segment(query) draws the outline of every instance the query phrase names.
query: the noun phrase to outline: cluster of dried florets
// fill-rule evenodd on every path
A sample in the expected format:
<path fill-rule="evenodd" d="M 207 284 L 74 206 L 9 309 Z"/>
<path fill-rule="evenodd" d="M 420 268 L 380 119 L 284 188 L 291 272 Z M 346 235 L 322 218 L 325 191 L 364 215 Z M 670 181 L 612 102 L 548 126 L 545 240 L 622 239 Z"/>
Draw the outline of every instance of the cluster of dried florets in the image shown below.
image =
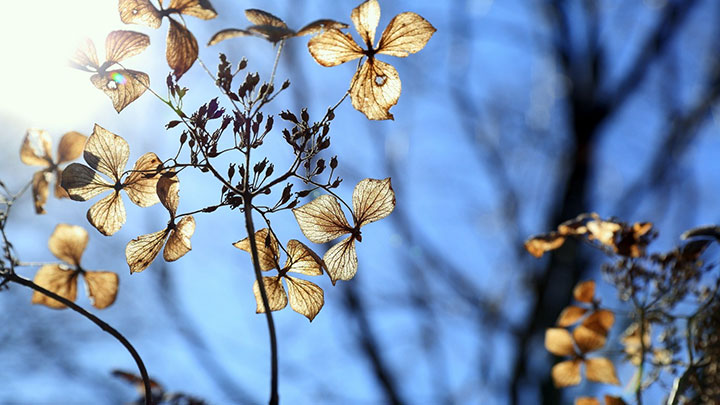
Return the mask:
<path fill-rule="evenodd" d="M 584 214 L 560 225 L 556 231 L 530 238 L 525 244 L 526 249 L 536 257 L 562 246 L 567 238 L 578 238 L 601 250 L 613 258 L 615 262 L 603 266 L 603 273 L 617 291 L 620 299 L 632 303 L 628 316 L 633 321 L 621 335 L 620 342 L 624 350 L 623 361 L 637 367 L 633 389 L 636 395 L 656 383 L 664 372 L 674 377 L 673 389 L 668 393 L 668 403 L 679 403 L 681 397 L 702 399 L 702 403 L 712 402 L 718 392 L 708 388 L 718 378 L 717 367 L 720 362 L 717 337 L 718 323 L 711 310 L 718 307 L 720 278 L 714 271 L 717 266 L 702 259 L 709 246 L 720 241 L 720 227 L 710 226 L 692 229 L 682 234 L 683 244 L 664 253 L 647 253 L 647 247 L 657 235 L 650 223 L 627 224 L 621 221 L 601 219 L 597 214 Z M 586 357 L 588 353 L 596 351 L 605 346 L 615 318 L 612 311 L 600 307 L 600 300 L 596 297 L 594 280 L 579 283 L 574 292 L 574 297 L 581 304 L 567 306 L 559 316 L 556 327 L 546 330 L 545 347 L 553 354 L 571 358 L 552 367 L 552 377 L 556 386 L 563 387 L 579 384 L 581 380 L 580 366 L 584 364 L 587 380 L 619 385 L 613 363 L 606 357 Z M 622 398 L 605 396 L 605 404 L 623 404 Z M 590 404 L 599 403 L 595 398 L 581 397 L 575 404 Z"/>

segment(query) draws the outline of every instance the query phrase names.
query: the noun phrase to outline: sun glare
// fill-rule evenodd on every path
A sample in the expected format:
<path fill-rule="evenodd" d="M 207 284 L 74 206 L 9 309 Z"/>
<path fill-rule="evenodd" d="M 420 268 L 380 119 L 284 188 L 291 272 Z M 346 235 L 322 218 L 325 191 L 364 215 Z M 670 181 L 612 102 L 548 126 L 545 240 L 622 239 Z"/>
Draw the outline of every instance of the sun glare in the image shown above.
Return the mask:
<path fill-rule="evenodd" d="M 37 1 L 11 1 L 3 7 L 3 15 L 0 19 L 0 31 L 2 59 L 0 66 L 0 120 L 12 120 L 26 127 L 71 127 L 85 122 L 87 117 L 101 109 L 107 110 L 109 106 L 99 102 L 108 100 L 90 84 L 88 75 L 69 67 L 68 60 L 73 54 L 78 44 L 85 38 L 93 38 L 101 58 L 103 54 L 105 34 L 114 29 L 126 29 L 119 20 L 116 7 L 108 7 L 108 1 L 88 0 L 41 0 Z M 119 75 L 112 79 L 119 83 L 126 79 Z M 14 135 L 0 132 L 0 137 Z"/>

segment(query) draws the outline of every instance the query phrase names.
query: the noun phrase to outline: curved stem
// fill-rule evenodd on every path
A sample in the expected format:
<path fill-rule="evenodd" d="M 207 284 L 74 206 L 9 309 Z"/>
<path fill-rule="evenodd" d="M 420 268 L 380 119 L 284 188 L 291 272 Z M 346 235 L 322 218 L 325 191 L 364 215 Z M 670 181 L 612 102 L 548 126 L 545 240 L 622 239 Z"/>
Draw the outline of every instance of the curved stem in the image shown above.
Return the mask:
<path fill-rule="evenodd" d="M 32 281 L 19 276 L 13 273 L 9 273 L 6 277 L 12 282 L 20 284 L 60 302 L 80 314 L 94 323 L 104 331 L 111 335 L 125 347 L 131 355 L 135 361 L 142 378 L 145 394 L 145 405 L 152 405 L 152 396 L 149 377 L 143 361 L 138 353 L 132 345 L 121 333 L 99 318 L 73 302 L 63 297 L 36 284 Z"/>
<path fill-rule="evenodd" d="M 256 279 L 258 284 L 269 330 L 271 351 L 271 391 L 269 405 L 277 405 L 279 402 L 278 387 L 278 361 L 276 332 L 267 294 L 264 284 L 261 270 L 259 262 L 259 257 L 255 235 L 254 224 L 252 218 L 252 212 L 251 193 L 247 190 L 243 195 L 245 219 L 246 228 L 250 244 L 252 260 Z"/>

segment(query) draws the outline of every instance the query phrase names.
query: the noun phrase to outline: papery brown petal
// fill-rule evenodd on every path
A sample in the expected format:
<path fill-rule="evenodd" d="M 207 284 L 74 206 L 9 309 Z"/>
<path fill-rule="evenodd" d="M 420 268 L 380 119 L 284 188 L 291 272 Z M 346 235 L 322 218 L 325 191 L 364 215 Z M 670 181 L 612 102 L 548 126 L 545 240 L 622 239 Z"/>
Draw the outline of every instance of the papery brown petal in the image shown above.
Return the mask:
<path fill-rule="evenodd" d="M 162 162 L 154 152 L 148 152 L 139 158 L 135 164 L 132 171 L 127 177 L 123 183 L 123 188 L 127 193 L 131 201 L 135 204 L 141 207 L 148 207 L 160 202 L 157 191 L 157 183 L 161 176 Z"/>
<path fill-rule="evenodd" d="M 295 36 L 295 31 L 291 29 L 284 27 L 280 27 L 268 25 L 255 25 L 247 28 L 248 31 L 257 36 L 264 38 L 270 42 L 276 43 L 281 40 Z"/>
<path fill-rule="evenodd" d="M 568 330 L 563 328 L 547 328 L 545 335 L 545 348 L 552 353 L 559 356 L 569 356 L 575 353 L 573 342 L 573 340 Z"/>
<path fill-rule="evenodd" d="M 355 276 L 358 264 L 354 238 L 352 236 L 343 240 L 329 249 L 325 254 L 323 258 L 329 275 L 333 284 L 338 280 L 350 280 Z"/>
<path fill-rule="evenodd" d="M 293 310 L 305 316 L 312 321 L 324 305 L 324 293 L 322 289 L 312 282 L 292 277 L 286 277 L 287 283 L 290 305 Z"/>
<path fill-rule="evenodd" d="M 28 129 L 24 137 L 20 152 L 20 157 L 22 162 L 28 165 L 49 167 L 52 163 L 51 139 L 47 131 L 36 129 Z"/>
<path fill-rule="evenodd" d="M 104 92 L 111 100 L 116 111 L 119 113 L 126 107 L 142 95 L 149 87 L 150 83 L 149 76 L 143 72 L 131 70 L 113 70 L 102 74 L 94 74 L 90 79 L 94 86 Z"/>
<path fill-rule="evenodd" d="M 128 242 L 125 249 L 126 261 L 129 266 L 131 274 L 136 272 L 140 272 L 144 270 L 154 261 L 164 244 L 169 231 L 165 229 L 160 231 L 140 236 Z"/>
<path fill-rule="evenodd" d="M 134 31 L 122 30 L 111 31 L 106 38 L 106 61 L 111 62 L 119 62 L 127 58 L 137 55 L 146 49 L 150 44 L 150 40 L 148 35 Z"/>
<path fill-rule="evenodd" d="M 185 27 L 170 17 L 170 27 L 168 33 L 167 40 L 166 57 L 168 64 L 174 71 L 177 80 L 188 71 L 198 57 L 198 45 L 196 40 L 192 33 Z"/>
<path fill-rule="evenodd" d="M 620 224 L 614 222 L 597 219 L 596 220 L 588 221 L 587 226 L 586 224 L 589 234 L 589 238 L 598 240 L 602 244 L 612 247 L 615 247 L 615 234 L 621 230 L 622 228 Z"/>
<path fill-rule="evenodd" d="M 108 176 L 114 181 L 118 182 L 126 166 L 129 156 L 129 147 L 126 141 L 121 137 L 95 124 L 92 135 L 87 139 L 84 152 L 84 158 L 90 167 Z M 74 165 L 70 165 L 66 170 L 67 170 Z"/>
<path fill-rule="evenodd" d="M 313 251 L 301 242 L 293 239 L 288 242 L 287 247 L 288 257 L 284 268 L 289 270 L 287 271 L 313 276 L 322 274 L 322 259 Z"/>
<path fill-rule="evenodd" d="M 58 164 L 60 164 L 74 160 L 78 158 L 82 155 L 87 138 L 86 136 L 75 131 L 71 131 L 64 134 L 60 140 L 58 147 Z"/>
<path fill-rule="evenodd" d="M 563 310 L 559 316 L 556 325 L 562 327 L 566 327 L 574 324 L 578 322 L 586 313 L 587 309 L 575 306 L 570 305 Z"/>
<path fill-rule="evenodd" d="M 70 198 L 77 201 L 86 201 L 103 192 L 108 190 L 113 189 L 113 185 L 104 180 L 99 174 L 87 166 L 76 163 L 72 163 L 62 173 L 61 185 L 67 191 Z"/>
<path fill-rule="evenodd" d="M 588 397 L 579 397 L 575 399 L 574 405 L 600 405 L 600 403 L 596 398 Z"/>
<path fill-rule="evenodd" d="M 320 64 L 327 67 L 335 66 L 364 56 L 362 48 L 353 40 L 351 35 L 340 31 L 336 29 L 331 29 L 310 39 L 308 46 L 309 51 L 315 60 Z"/>
<path fill-rule="evenodd" d="M 240 29 L 226 29 L 218 32 L 212 36 L 207 45 L 211 46 L 216 44 L 227 39 L 238 37 L 249 36 L 253 35 L 252 33 L 246 30 Z"/>
<path fill-rule="evenodd" d="M 78 272 L 61 268 L 61 266 L 56 264 L 49 264 L 41 267 L 34 276 L 34 283 L 71 301 L 75 301 L 77 293 L 77 278 Z M 56 309 L 63 309 L 67 307 L 60 302 L 53 299 L 35 290 L 32 296 L 32 304 L 41 304 Z"/>
<path fill-rule="evenodd" d="M 262 271 L 266 271 L 276 267 L 279 255 L 279 245 L 277 240 L 274 235 L 270 232 L 268 228 L 263 228 L 255 232 L 255 241 L 257 246 L 259 263 Z M 237 248 L 252 254 L 249 237 L 232 244 Z M 270 242 L 269 246 L 264 245 L 269 234 L 270 236 Z"/>
<path fill-rule="evenodd" d="M 116 273 L 103 271 L 86 271 L 84 274 L 88 294 L 91 299 L 93 306 L 99 309 L 103 309 L 106 308 L 114 303 L 117 295 L 119 279 Z"/>
<path fill-rule="evenodd" d="M 311 202 L 300 207 L 292 210 L 299 225 L 304 235 L 311 241 L 315 243 L 326 243 L 352 231 L 352 230 L 337 200 L 333 196 L 327 195 L 321 195 Z"/>
<path fill-rule="evenodd" d="M 175 229 L 171 230 L 168 240 L 163 253 L 164 260 L 169 262 L 177 260 L 183 256 L 192 249 L 191 242 L 191 238 L 194 233 L 196 224 L 194 218 L 191 216 L 184 216 L 177 224 Z"/>
<path fill-rule="evenodd" d="M 279 276 L 272 277 L 262 277 L 268 299 L 268 303 L 271 311 L 275 311 L 283 309 L 287 305 L 288 299 Z M 263 304 L 259 285 L 257 281 L 254 282 L 253 289 L 257 306 L 256 313 L 265 313 L 265 308 Z"/>
<path fill-rule="evenodd" d="M 391 184 L 391 179 L 387 178 L 382 180 L 368 178 L 359 182 L 354 189 L 353 194 L 353 208 L 358 226 L 362 226 L 386 217 L 394 210 L 396 204 L 394 191 Z"/>
<path fill-rule="evenodd" d="M 578 325 L 572 332 L 572 336 L 578 348 L 582 353 L 586 353 L 600 349 L 606 344 L 606 336 L 582 325 Z"/>
<path fill-rule="evenodd" d="M 179 10 L 181 14 L 190 16 L 206 20 L 212 19 L 216 17 L 217 13 L 208 0 L 171 0 L 170 4 L 167 9 Z"/>
<path fill-rule="evenodd" d="M 160 176 L 156 188 L 159 200 L 168 211 L 174 216 L 176 213 L 179 202 L 179 180 L 174 172 L 169 172 Z"/>
<path fill-rule="evenodd" d="M 54 190 L 55 197 L 59 199 L 66 198 L 70 198 L 69 195 L 65 189 L 61 187 L 62 175 L 63 171 L 59 168 L 58 167 L 55 171 L 55 176 L 56 178 Z"/>
<path fill-rule="evenodd" d="M 558 226 L 558 232 L 562 235 L 566 236 L 569 235 L 582 235 L 588 232 L 586 225 L 586 223 L 589 219 L 593 218 L 592 214 L 583 213 L 572 219 L 565 221 Z"/>
<path fill-rule="evenodd" d="M 626 405 L 626 402 L 620 397 L 608 395 L 606 394 L 604 397 L 605 405 Z"/>
<path fill-rule="evenodd" d="M 348 28 L 348 24 L 347 24 L 330 19 L 319 19 L 308 24 L 301 28 L 295 35 L 298 36 L 312 35 L 332 29 L 340 30 L 343 29 Z"/>
<path fill-rule="evenodd" d="M 89 39 L 85 39 L 79 46 L 69 61 L 70 66 L 77 69 L 89 72 L 94 72 L 98 70 L 100 66 L 97 55 L 97 52 L 94 43 Z"/>
<path fill-rule="evenodd" d="M 591 381 L 609 384 L 620 385 L 620 383 L 617 377 L 613 363 L 608 358 L 599 357 L 597 358 L 589 358 L 585 360 L 586 372 L 586 376 L 589 381 Z"/>
<path fill-rule="evenodd" d="M 36 172 L 33 176 L 32 183 L 32 193 L 36 214 L 44 214 L 47 212 L 44 208 L 48 198 L 49 192 L 49 183 L 47 178 L 49 175 L 49 173 L 43 170 L 41 170 Z"/>
<path fill-rule="evenodd" d="M 93 205 L 88 211 L 86 216 L 89 222 L 100 232 L 104 235 L 108 236 L 112 235 L 118 231 L 126 221 L 126 215 L 124 206 L 119 192 L 114 191 Z"/>
<path fill-rule="evenodd" d="M 256 9 L 246 9 L 245 12 L 246 18 L 255 25 L 266 25 L 278 27 L 287 28 L 287 26 L 285 22 L 279 18 L 269 13 L 262 10 Z"/>
<path fill-rule="evenodd" d="M 381 120 L 394 119 L 393 115 L 388 110 L 398 102 L 401 92 L 401 82 L 398 74 L 394 67 L 388 64 L 370 57 L 361 67 L 354 77 L 350 91 L 351 100 L 354 108 L 364 113 L 368 119 L 375 120 Z"/>
<path fill-rule="evenodd" d="M 377 0 L 368 0 L 352 10 L 351 18 L 356 29 L 363 41 L 368 47 L 372 47 L 374 43 L 375 32 L 380 18 L 380 8 Z"/>
<path fill-rule="evenodd" d="M 556 232 L 551 232 L 547 234 L 537 235 L 530 238 L 524 243 L 525 249 L 532 255 L 537 258 L 542 257 L 545 252 L 557 249 L 563 245 L 565 240 L 565 237 Z"/>
<path fill-rule="evenodd" d="M 574 298 L 578 301 L 588 303 L 592 303 L 595 293 L 595 282 L 591 280 L 579 283 L 574 289 L 573 294 Z"/>
<path fill-rule="evenodd" d="M 162 16 L 158 9 L 148 0 L 120 0 L 118 9 L 120 14 L 121 21 L 126 24 L 141 24 L 156 29 L 161 26 L 161 20 Z"/>
<path fill-rule="evenodd" d="M 580 367 L 581 361 L 576 359 L 560 362 L 552 367 L 551 374 L 554 385 L 559 388 L 577 385 L 581 382 Z"/>
<path fill-rule="evenodd" d="M 614 323 L 614 315 L 610 310 L 601 309 L 594 312 L 583 321 L 582 325 L 603 336 L 607 336 Z"/>
<path fill-rule="evenodd" d="M 57 258 L 71 265 L 76 267 L 80 265 L 82 256 L 88 242 L 89 236 L 86 230 L 80 226 L 64 224 L 58 224 L 50 237 L 48 241 L 48 246 L 53 255 Z"/>
<path fill-rule="evenodd" d="M 406 12 L 396 15 L 390 22 L 385 29 L 378 45 L 377 53 L 390 55 L 400 57 L 405 57 L 412 53 L 415 53 L 423 49 L 436 30 L 429 22 L 419 15 L 411 12 Z"/>

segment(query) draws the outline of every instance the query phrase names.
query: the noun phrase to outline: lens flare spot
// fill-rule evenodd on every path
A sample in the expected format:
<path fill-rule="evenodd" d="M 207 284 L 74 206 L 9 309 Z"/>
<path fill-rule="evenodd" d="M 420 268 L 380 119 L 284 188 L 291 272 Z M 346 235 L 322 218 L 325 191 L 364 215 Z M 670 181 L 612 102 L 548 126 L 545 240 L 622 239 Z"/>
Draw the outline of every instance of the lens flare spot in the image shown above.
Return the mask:
<path fill-rule="evenodd" d="M 126 83 L 126 78 L 121 74 L 117 72 L 113 72 L 111 75 L 111 79 L 116 83 L 121 85 Z"/>

